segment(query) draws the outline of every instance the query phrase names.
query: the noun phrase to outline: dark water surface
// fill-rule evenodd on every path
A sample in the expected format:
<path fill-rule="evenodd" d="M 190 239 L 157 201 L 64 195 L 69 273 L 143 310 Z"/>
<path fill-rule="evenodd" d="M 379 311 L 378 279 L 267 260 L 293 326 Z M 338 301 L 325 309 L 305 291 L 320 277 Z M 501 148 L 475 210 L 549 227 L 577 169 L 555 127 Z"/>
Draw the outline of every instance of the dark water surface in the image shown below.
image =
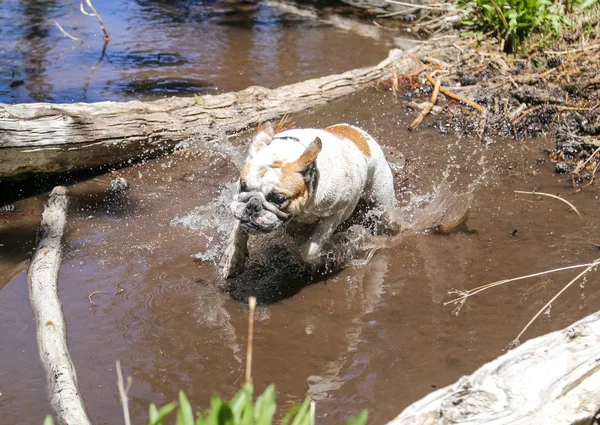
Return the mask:
<path fill-rule="evenodd" d="M 232 295 L 224 293 L 214 264 L 231 220 L 224 206 L 246 145 L 246 136 L 207 144 L 198 139 L 185 151 L 69 187 L 71 202 L 59 288 L 68 325 L 69 345 L 92 423 L 122 423 L 114 364 L 120 358 L 126 374 L 132 374 L 131 406 L 134 423 L 144 423 L 149 402 L 165 403 L 176 399 L 179 388 L 185 390 L 195 407 L 205 408 L 213 391 L 230 398 L 242 383 L 247 324 L 247 306 L 238 300 L 253 292 L 266 304 L 258 308 L 255 330 L 253 376 L 258 390 L 276 382 L 280 407 L 299 403 L 308 392 L 316 401 L 319 423 L 338 423 L 363 408 L 369 408 L 372 424 L 384 424 L 410 403 L 498 356 L 535 312 L 577 272 L 551 275 L 494 289 L 469 300 L 458 317 L 443 305 L 449 290 L 470 288 L 501 279 L 592 260 L 599 255 L 592 242 L 598 243 L 597 190 L 593 185 L 575 194 L 564 176 L 553 175 L 552 163 L 535 163 L 552 141 L 516 142 L 497 140 L 484 145 L 480 141 L 448 135 L 427 128 L 428 118 L 419 130 L 410 134 L 405 127 L 416 116 L 391 94 L 367 91 L 293 117 L 300 126 L 325 126 L 342 121 L 356 123 L 374 134 L 384 147 L 395 172 L 407 222 L 420 221 L 444 209 L 447 202 L 465 194 L 473 196 L 466 230 L 450 235 L 410 234 L 379 250 L 365 266 L 351 266 L 326 279 L 308 278 L 281 250 L 256 243 L 251 252 L 256 266 L 235 282 Z M 37 424 L 50 409 L 45 393 L 45 378 L 37 356 L 34 318 L 27 298 L 25 267 L 39 221 L 44 195 L 19 201 L 14 212 L 0 214 L 0 423 Z M 527 338 L 561 328 L 598 309 L 597 275 L 591 275 L 584 289 L 573 287 L 526 333 Z M 535 190 L 561 195 L 575 204 L 585 217 L 582 221 L 560 201 L 514 195 L 513 190 Z M 132 185 L 127 200 L 114 200 L 105 194 L 109 183 L 116 176 L 124 176 Z"/>
<path fill-rule="evenodd" d="M 319 20 L 287 13 L 259 2 L 227 1 L 104 0 L 95 4 L 111 37 L 109 44 L 104 47 L 104 37 L 96 18 L 81 14 L 77 0 L 2 0 L 0 4 L 0 102 L 8 103 L 31 102 L 90 102 L 108 100 L 150 99 L 167 96 L 225 92 L 243 89 L 251 85 L 261 85 L 269 88 L 377 63 L 385 58 L 389 45 L 383 41 L 361 36 L 352 31 L 344 31 Z M 83 40 L 83 44 L 65 37 L 54 23 L 59 24 L 70 34 Z"/>

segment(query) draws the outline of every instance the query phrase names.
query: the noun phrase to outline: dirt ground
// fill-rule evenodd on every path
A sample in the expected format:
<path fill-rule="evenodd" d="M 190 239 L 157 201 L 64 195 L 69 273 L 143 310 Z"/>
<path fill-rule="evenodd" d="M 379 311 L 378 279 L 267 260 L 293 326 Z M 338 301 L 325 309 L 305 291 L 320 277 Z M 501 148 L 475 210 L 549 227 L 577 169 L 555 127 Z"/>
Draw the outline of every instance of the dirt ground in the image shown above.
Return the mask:
<path fill-rule="evenodd" d="M 600 161 L 600 93 L 598 89 L 600 85 L 600 14 L 597 10 L 579 19 L 594 31 L 584 32 L 582 23 L 564 34 L 561 40 L 548 45 L 548 38 L 533 38 L 528 42 L 526 53 L 508 54 L 501 51 L 502 43 L 494 39 L 481 40 L 460 37 L 457 29 L 447 28 L 425 42 L 414 57 L 415 65 L 414 71 L 408 74 L 394 75 L 379 87 L 395 91 L 400 96 L 412 100 L 408 105 L 423 114 L 430 109 L 438 118 L 433 125 L 443 132 L 454 131 L 464 134 L 475 134 L 485 143 L 490 141 L 490 135 L 502 135 L 520 140 L 533 137 L 546 136 L 554 139 L 556 147 L 548 153 L 557 173 L 569 173 L 575 188 L 593 183 Z M 440 96 L 435 93 L 435 81 L 440 80 Z"/>

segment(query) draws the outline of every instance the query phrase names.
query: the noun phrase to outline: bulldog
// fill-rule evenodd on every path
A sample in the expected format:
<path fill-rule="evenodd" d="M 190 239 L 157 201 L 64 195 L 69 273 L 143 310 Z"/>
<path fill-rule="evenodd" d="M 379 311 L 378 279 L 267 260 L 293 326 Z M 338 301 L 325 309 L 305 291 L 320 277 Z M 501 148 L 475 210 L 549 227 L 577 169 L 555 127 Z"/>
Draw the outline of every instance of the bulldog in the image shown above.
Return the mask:
<path fill-rule="evenodd" d="M 289 129 L 276 134 L 271 124 L 267 123 L 262 126 L 252 140 L 247 160 L 241 171 L 237 192 L 230 207 L 236 220 L 226 248 L 220 262 L 221 275 L 226 279 L 239 274 L 243 269 L 248 253 L 248 235 L 267 233 L 284 226 L 288 228 L 292 222 L 308 225 L 309 232 L 299 239 L 299 254 L 305 262 L 312 262 L 322 254 L 324 246 L 337 227 L 351 216 L 361 199 L 382 212 L 382 222 L 390 229 L 394 229 L 393 213 L 396 202 L 392 172 L 381 148 L 371 136 L 360 128 L 346 124 L 338 124 L 322 129 Z"/>

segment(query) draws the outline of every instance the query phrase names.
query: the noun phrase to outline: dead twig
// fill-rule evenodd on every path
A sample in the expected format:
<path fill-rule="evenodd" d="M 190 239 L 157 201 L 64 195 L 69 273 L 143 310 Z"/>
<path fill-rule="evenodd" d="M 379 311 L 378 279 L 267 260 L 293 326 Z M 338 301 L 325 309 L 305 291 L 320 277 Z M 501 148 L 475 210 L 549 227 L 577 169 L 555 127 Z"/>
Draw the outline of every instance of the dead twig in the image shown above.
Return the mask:
<path fill-rule="evenodd" d="M 523 111 L 522 112 L 519 116 L 514 119 L 514 123 L 519 122 L 528 115 L 536 111 L 542 107 L 542 105 L 535 105 L 537 106 L 533 106 Z"/>
<path fill-rule="evenodd" d="M 92 16 L 96 17 L 104 34 L 105 40 L 107 43 L 110 39 L 110 37 L 108 33 L 101 17 L 93 5 L 91 1 L 92 0 L 85 0 L 85 2 L 87 6 L 92 12 L 92 13 L 85 11 L 83 3 L 84 0 L 80 0 L 80 9 L 83 14 L 87 16 Z"/>
<path fill-rule="evenodd" d="M 559 196 L 541 192 L 534 191 L 530 192 L 524 191 L 514 191 L 514 193 L 523 194 L 535 195 L 551 197 L 551 198 L 556 199 L 566 204 L 567 205 L 576 212 L 579 217 L 581 217 L 580 213 L 575 206 L 568 201 L 560 197 Z"/>
<path fill-rule="evenodd" d="M 509 348 L 510 348 L 520 345 L 520 338 L 524 333 L 537 318 L 566 290 L 574 283 L 584 276 L 590 271 L 599 265 L 600 265 L 600 258 L 595 260 L 584 270 L 563 287 L 559 292 L 540 309 L 521 331 L 514 340 L 510 343 Z"/>
<path fill-rule="evenodd" d="M 92 301 L 92 296 L 96 294 L 109 294 L 109 292 L 101 291 L 94 291 L 88 295 L 88 299 L 91 304 L 91 305 L 95 306 L 97 304 Z"/>
<path fill-rule="evenodd" d="M 409 7 L 429 10 L 448 11 L 452 11 L 461 12 L 461 9 L 456 9 L 443 4 L 438 3 L 429 5 L 425 5 L 409 3 L 396 0 L 386 0 L 386 2 L 390 3 Z"/>
<path fill-rule="evenodd" d="M 124 385 L 124 382 L 120 362 L 118 359 L 116 362 L 116 368 L 118 379 L 117 384 L 123 410 L 125 425 L 131 425 L 129 409 L 128 404 L 128 393 L 131 386 L 132 380 L 131 376 L 127 376 L 127 386 Z"/>
<path fill-rule="evenodd" d="M 600 43 L 598 44 L 593 44 L 585 47 L 563 51 L 548 51 L 544 52 L 547 54 L 564 55 L 583 52 L 596 49 L 600 49 Z"/>
<path fill-rule="evenodd" d="M 443 87 L 440 87 L 440 92 L 446 96 L 450 98 L 464 103 L 468 105 L 482 113 L 485 111 L 479 104 L 468 99 L 458 95 L 448 90 Z M 435 85 L 435 81 L 429 74 L 425 74 L 425 76 L 429 82 L 433 85 Z"/>
<path fill-rule="evenodd" d="M 435 81 L 433 93 L 432 94 L 430 103 L 425 107 L 417 117 L 410 125 L 408 128 L 411 131 L 417 128 L 420 123 L 429 112 L 431 111 L 435 104 L 440 90 L 441 82 L 441 78 Z"/>
<path fill-rule="evenodd" d="M 594 150 L 594 151 L 586 160 L 582 165 L 581 169 L 585 169 L 585 167 L 594 157 L 600 150 L 600 147 Z"/>
<path fill-rule="evenodd" d="M 444 306 L 451 304 L 458 304 L 452 312 L 454 315 L 458 315 L 462 307 L 467 299 L 479 293 L 491 288 L 509 283 L 534 277 L 540 276 L 557 272 L 579 268 L 588 267 L 594 263 L 587 263 L 585 264 L 581 264 L 563 267 L 531 274 L 509 279 L 504 279 L 484 285 L 468 290 L 452 290 L 447 293 L 450 295 L 459 295 L 458 297 L 443 303 Z"/>
<path fill-rule="evenodd" d="M 82 44 L 85 42 L 81 39 L 70 34 L 57 22 L 59 21 L 53 20 L 53 22 L 55 25 L 61 32 L 64 36 L 70 38 L 71 40 L 80 42 Z"/>
<path fill-rule="evenodd" d="M 245 376 L 246 384 L 250 384 L 251 382 L 252 351 L 254 319 L 254 315 L 256 304 L 256 297 L 249 297 L 249 313 L 248 336 L 247 356 L 246 363 L 246 372 Z"/>

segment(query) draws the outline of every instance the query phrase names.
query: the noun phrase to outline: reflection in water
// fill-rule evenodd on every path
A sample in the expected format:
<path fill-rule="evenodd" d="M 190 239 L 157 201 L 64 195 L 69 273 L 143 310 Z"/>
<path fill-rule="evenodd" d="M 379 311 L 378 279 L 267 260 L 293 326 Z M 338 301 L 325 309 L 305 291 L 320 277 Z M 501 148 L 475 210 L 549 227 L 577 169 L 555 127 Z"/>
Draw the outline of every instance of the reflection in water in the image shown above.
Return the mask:
<path fill-rule="evenodd" d="M 340 353 L 337 359 L 327 362 L 322 374 L 308 377 L 307 382 L 309 386 L 308 393 L 313 400 L 320 401 L 326 400 L 331 392 L 339 389 L 347 382 L 354 377 L 367 375 L 370 364 L 369 356 L 359 355 L 356 352 L 361 341 L 363 328 L 369 326 L 367 315 L 374 314 L 385 291 L 385 279 L 388 269 L 388 257 L 383 254 L 374 259 L 371 263 L 357 273 L 348 284 L 349 290 L 345 300 L 339 300 L 349 304 L 360 303 L 359 314 L 355 316 L 343 332 L 347 346 Z"/>
<path fill-rule="evenodd" d="M 51 17 L 59 7 L 58 1 L 48 0 L 25 0 L 20 2 L 22 7 L 20 27 L 25 29 L 23 39 L 18 48 L 23 62 L 21 69 L 23 73 L 24 87 L 35 101 L 47 101 L 52 100 L 53 85 L 47 80 L 46 69 L 49 64 L 47 56 L 51 49 L 51 43 L 48 39 L 51 23 Z"/>
<path fill-rule="evenodd" d="M 384 41 L 375 41 L 319 23 L 316 18 L 302 18 L 259 2 L 215 0 L 210 2 L 134 0 L 123 1 L 108 0 L 96 5 L 110 35 L 110 43 L 105 47 L 102 32 L 94 18 L 81 14 L 77 5 L 67 0 L 28 0 L 20 2 L 13 0 L 0 3 L 0 13 L 8 24 L 0 30 L 0 35 L 5 43 L 2 66 L 11 72 L 0 73 L 0 102 L 54 101 L 59 102 L 146 99 L 168 96 L 210 93 L 240 90 L 252 85 L 259 85 L 272 88 L 282 85 L 376 63 L 385 58 L 389 46 Z M 84 41 L 82 45 L 65 37 L 52 23 L 54 19 L 71 33 Z"/>

